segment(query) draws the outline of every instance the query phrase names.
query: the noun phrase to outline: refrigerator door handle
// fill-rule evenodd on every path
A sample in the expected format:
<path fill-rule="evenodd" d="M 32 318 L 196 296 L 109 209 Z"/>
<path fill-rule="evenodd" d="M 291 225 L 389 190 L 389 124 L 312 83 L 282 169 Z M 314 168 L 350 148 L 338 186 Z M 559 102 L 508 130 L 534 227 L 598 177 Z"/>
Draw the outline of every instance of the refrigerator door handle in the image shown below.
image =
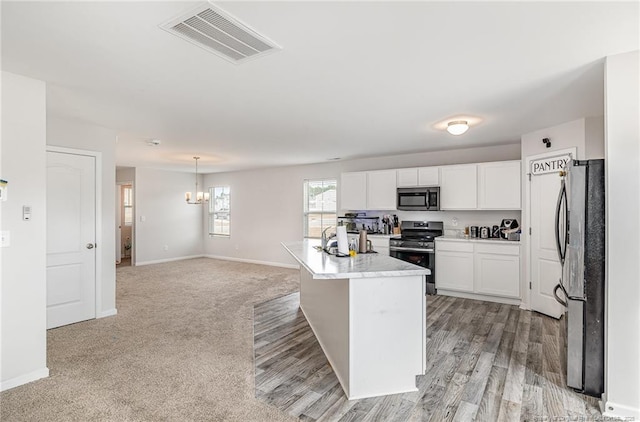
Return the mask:
<path fill-rule="evenodd" d="M 562 283 L 562 281 L 560 278 L 559 283 L 553 290 L 553 294 L 557 302 L 564 306 L 564 307 L 568 307 L 568 301 L 567 303 L 568 295 Z M 558 290 L 562 290 L 565 299 L 563 299 L 559 296 L 557 292 Z"/>
<path fill-rule="evenodd" d="M 568 216 L 567 209 L 567 198 L 565 180 L 563 176 L 561 183 L 561 188 L 558 197 L 555 216 L 555 234 L 558 257 L 561 265 L 564 265 L 565 258 L 566 252 L 566 227 L 565 230 L 565 237 L 561 243 L 560 236 L 560 216 L 562 208 L 563 202 L 565 206 L 564 221 L 566 225 Z"/>

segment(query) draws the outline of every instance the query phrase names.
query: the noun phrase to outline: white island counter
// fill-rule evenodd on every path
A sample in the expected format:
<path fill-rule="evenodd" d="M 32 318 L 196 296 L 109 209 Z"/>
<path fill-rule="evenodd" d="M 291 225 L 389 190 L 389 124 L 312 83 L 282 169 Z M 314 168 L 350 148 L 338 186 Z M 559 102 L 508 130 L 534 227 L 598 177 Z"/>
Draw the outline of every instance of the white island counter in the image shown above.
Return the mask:
<path fill-rule="evenodd" d="M 413 391 L 417 390 L 415 377 L 424 373 L 425 367 L 426 324 L 425 275 L 429 274 L 429 270 L 382 254 L 359 254 L 354 257 L 337 257 L 315 249 L 318 241 L 306 240 L 301 242 L 282 243 L 283 245 L 301 265 L 300 306 L 303 312 L 349 399 L 355 399 Z"/>

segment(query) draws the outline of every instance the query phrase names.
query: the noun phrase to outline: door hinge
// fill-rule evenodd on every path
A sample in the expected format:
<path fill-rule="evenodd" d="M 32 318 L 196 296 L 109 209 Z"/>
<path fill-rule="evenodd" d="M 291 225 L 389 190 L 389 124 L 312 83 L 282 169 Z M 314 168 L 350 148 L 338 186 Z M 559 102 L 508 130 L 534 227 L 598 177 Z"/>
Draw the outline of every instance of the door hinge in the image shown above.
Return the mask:
<path fill-rule="evenodd" d="M 530 182 L 531 180 L 532 174 L 531 173 L 527 173 L 528 179 Z"/>
<path fill-rule="evenodd" d="M 529 227 L 529 235 L 533 234 L 532 233 L 532 229 L 533 228 Z"/>
<path fill-rule="evenodd" d="M 532 283 L 530 280 L 529 284 L 529 288 L 531 291 L 532 287 Z"/>

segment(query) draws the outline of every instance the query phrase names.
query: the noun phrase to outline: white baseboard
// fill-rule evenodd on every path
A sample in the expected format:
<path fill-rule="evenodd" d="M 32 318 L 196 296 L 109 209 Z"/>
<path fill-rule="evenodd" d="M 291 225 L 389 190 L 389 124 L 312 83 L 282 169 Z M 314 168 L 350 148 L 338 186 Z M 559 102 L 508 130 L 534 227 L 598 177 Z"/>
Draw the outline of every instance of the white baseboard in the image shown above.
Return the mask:
<path fill-rule="evenodd" d="M 247 259 L 231 257 L 226 256 L 210 255 L 204 255 L 205 257 L 213 259 L 217 259 L 222 260 L 239 262 L 255 264 L 271 266 L 284 268 L 295 269 L 300 269 L 299 265 L 293 264 L 289 264 L 266 261 L 264 261 Z"/>
<path fill-rule="evenodd" d="M 4 391 L 10 389 L 44 378 L 47 378 L 49 375 L 49 369 L 45 367 L 41 369 L 4 381 L 0 383 L 0 391 Z"/>
<path fill-rule="evenodd" d="M 471 299 L 477 300 L 486 301 L 518 306 L 521 304 L 521 300 L 519 299 L 510 298 L 480 294 L 463 292 L 454 291 L 441 288 L 437 288 L 437 295 L 450 296 Z"/>
<path fill-rule="evenodd" d="M 106 311 L 101 312 L 95 317 L 98 318 L 102 318 L 117 315 L 117 309 L 115 308 L 113 308 Z"/>
<path fill-rule="evenodd" d="M 529 304 L 525 304 L 523 300 L 518 307 L 523 310 L 529 311 L 531 310 L 530 306 L 527 305 Z"/>
<path fill-rule="evenodd" d="M 611 401 L 607 401 L 603 409 L 601 409 L 603 417 L 608 418 L 618 418 L 622 420 L 640 420 L 640 409 L 615 403 Z"/>
<path fill-rule="evenodd" d="M 206 255 L 195 255 L 191 256 L 186 256 L 156 260 L 146 261 L 136 261 L 135 266 L 140 266 L 164 263 L 183 260 L 206 257 L 204 256 Z"/>

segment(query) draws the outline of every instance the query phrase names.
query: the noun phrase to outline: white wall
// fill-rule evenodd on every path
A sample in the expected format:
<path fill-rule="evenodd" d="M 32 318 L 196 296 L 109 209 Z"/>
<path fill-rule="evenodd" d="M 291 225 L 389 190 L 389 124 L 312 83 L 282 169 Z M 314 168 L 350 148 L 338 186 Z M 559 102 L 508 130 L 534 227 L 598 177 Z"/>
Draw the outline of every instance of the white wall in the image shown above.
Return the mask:
<path fill-rule="evenodd" d="M 101 295 L 96 295 L 99 299 L 97 318 L 116 314 L 115 291 L 115 216 L 113 211 L 116 207 L 115 200 L 115 149 L 116 135 L 115 131 L 82 122 L 47 116 L 47 145 L 101 152 L 102 181 L 101 186 L 102 191 L 100 212 L 102 217 L 98 221 L 99 238 L 97 247 L 100 252 L 100 258 L 96 267 L 98 282 L 101 287 Z"/>
<path fill-rule="evenodd" d="M 129 167 L 124 167 L 120 168 L 116 168 L 116 182 L 118 183 L 133 182 L 135 178 L 135 168 Z"/>
<path fill-rule="evenodd" d="M 572 147 L 577 147 L 577 159 L 585 159 L 604 158 L 604 118 L 601 116 L 578 119 L 551 127 L 542 129 L 526 134 L 522 135 L 521 140 L 521 154 L 523 161 L 527 157 L 553 151 L 566 149 Z M 552 146 L 548 149 L 542 141 L 543 138 L 549 138 Z M 526 174 L 528 169 L 524 169 Z"/>
<path fill-rule="evenodd" d="M 598 159 L 605 158 L 605 145 L 604 141 L 605 137 L 604 128 L 604 117 L 593 117 L 585 119 L 585 158 L 590 159 Z"/>
<path fill-rule="evenodd" d="M 136 221 L 134 225 L 135 253 L 136 265 L 141 265 L 199 256 L 203 256 L 203 234 L 205 230 L 203 223 L 203 215 L 208 205 L 188 205 L 184 198 L 185 191 L 194 191 L 195 181 L 195 175 L 191 173 L 185 173 L 143 168 L 136 168 L 134 185 L 135 193 L 135 209 Z M 198 184 L 203 187 L 201 179 Z"/>
<path fill-rule="evenodd" d="M 638 239 L 640 228 L 640 145 L 639 122 L 640 110 L 638 97 L 640 74 L 639 68 L 640 52 L 635 52 L 608 57 L 606 61 L 605 82 L 606 147 L 607 251 L 606 377 L 605 384 L 606 393 L 605 408 L 606 414 L 612 416 L 640 418 L 640 250 Z"/>
<path fill-rule="evenodd" d="M 2 114 L 0 178 L 8 181 L 8 200 L 0 203 L 2 231 L 10 231 L 11 245 L 0 250 L 1 268 L 0 307 L 1 328 L 0 391 L 48 376 L 46 364 L 46 156 L 45 152 L 46 134 L 46 120 L 45 83 L 9 73 L 2 72 Z M 22 205 L 32 206 L 32 220 L 22 221 Z"/>
<path fill-rule="evenodd" d="M 217 237 L 205 238 L 205 253 L 209 256 L 220 257 L 278 265 L 296 265 L 294 261 L 282 247 L 279 242 L 301 240 L 303 236 L 303 183 L 304 179 L 340 178 L 340 172 L 480 162 L 520 159 L 520 145 L 514 144 L 501 146 L 421 153 L 334 162 L 319 164 L 213 174 L 205 176 L 205 187 L 227 185 L 231 187 L 231 234 L 229 238 Z M 463 212 L 441 212 L 432 218 L 448 221 L 455 215 L 462 221 L 489 221 L 499 225 L 501 219 L 513 216 L 513 214 L 496 212 L 493 216 L 485 214 L 472 217 Z M 405 213 L 397 213 L 403 218 L 431 218 L 427 213 Z"/>

